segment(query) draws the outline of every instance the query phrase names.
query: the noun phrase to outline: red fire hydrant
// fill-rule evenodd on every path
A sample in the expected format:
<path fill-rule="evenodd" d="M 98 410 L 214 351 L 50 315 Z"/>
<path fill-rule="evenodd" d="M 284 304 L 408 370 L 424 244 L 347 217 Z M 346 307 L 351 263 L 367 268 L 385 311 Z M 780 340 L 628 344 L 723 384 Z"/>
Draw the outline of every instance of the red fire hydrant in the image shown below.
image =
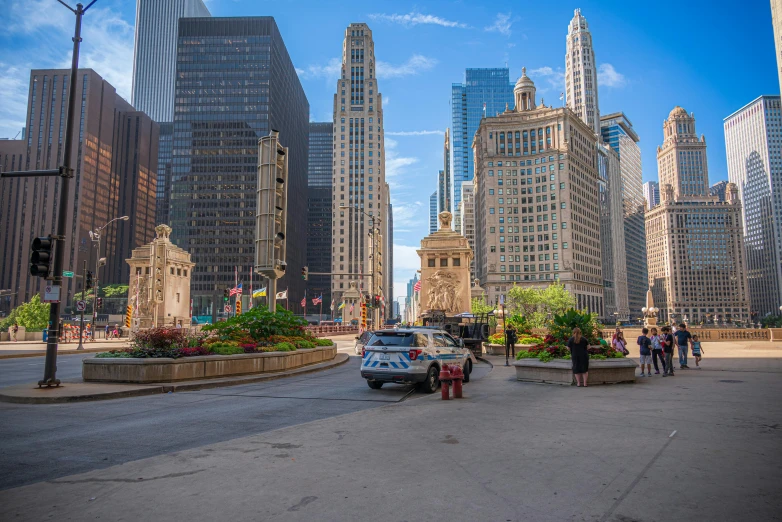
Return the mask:
<path fill-rule="evenodd" d="M 450 369 L 448 365 L 443 365 L 443 366 L 439 375 L 439 379 L 441 384 L 441 396 L 442 400 L 449 400 L 449 387 L 451 380 L 451 374 Z"/>
<path fill-rule="evenodd" d="M 462 383 L 464 376 L 462 368 L 458 365 L 453 365 L 451 369 L 451 374 L 453 390 L 453 396 L 456 400 L 456 398 L 462 398 Z"/>

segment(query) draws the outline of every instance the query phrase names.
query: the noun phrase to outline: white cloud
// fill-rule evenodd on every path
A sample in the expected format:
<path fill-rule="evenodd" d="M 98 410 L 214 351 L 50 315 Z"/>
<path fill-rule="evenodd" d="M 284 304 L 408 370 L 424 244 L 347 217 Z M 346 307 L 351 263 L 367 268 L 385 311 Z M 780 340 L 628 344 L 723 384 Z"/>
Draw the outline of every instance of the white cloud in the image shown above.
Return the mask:
<path fill-rule="evenodd" d="M 30 73 L 30 64 L 16 66 L 0 62 L 0 90 L 3 100 L 0 104 L 0 138 L 14 138 L 25 125 Z"/>
<path fill-rule="evenodd" d="M 405 168 L 418 162 L 418 158 L 414 157 L 408 157 L 398 156 L 394 151 L 387 149 L 386 152 L 386 178 L 392 178 L 405 173 Z"/>
<path fill-rule="evenodd" d="M 626 84 L 626 80 L 625 76 L 615 70 L 614 66 L 609 63 L 603 63 L 598 66 L 598 86 L 615 87 L 621 87 Z"/>
<path fill-rule="evenodd" d="M 383 96 L 382 99 L 383 108 L 387 108 L 390 102 L 390 97 L 387 96 Z"/>
<path fill-rule="evenodd" d="M 386 136 L 412 136 L 435 135 L 443 135 L 445 131 L 437 130 L 424 130 L 422 131 L 397 131 L 393 132 L 387 131 L 385 133 Z"/>
<path fill-rule="evenodd" d="M 393 78 L 414 75 L 432 68 L 437 64 L 438 60 L 421 55 L 415 54 L 404 63 L 397 65 L 393 65 L 386 62 L 377 61 L 377 74 L 378 78 Z"/>
<path fill-rule="evenodd" d="M 414 271 L 420 269 L 420 258 L 416 252 L 418 247 L 396 244 L 394 244 L 394 269 L 397 270 Z M 394 207 L 394 219 L 396 224 L 396 207 Z"/>
<path fill-rule="evenodd" d="M 529 71 L 528 76 L 535 82 L 538 89 L 543 92 L 553 90 L 558 94 L 564 91 L 565 85 L 565 76 L 564 71 L 560 68 L 554 69 L 551 67 L 545 66 Z"/>
<path fill-rule="evenodd" d="M 468 28 L 467 24 L 455 21 L 448 20 L 434 15 L 427 15 L 413 11 L 407 14 L 390 14 L 380 13 L 370 14 L 369 18 L 373 20 L 380 20 L 400 24 L 404 26 L 413 26 L 421 24 L 437 25 L 445 27 L 449 27 Z"/>
<path fill-rule="evenodd" d="M 511 27 L 513 23 L 511 19 L 511 14 L 510 12 L 506 14 L 504 13 L 498 13 L 496 17 L 495 22 L 490 26 L 485 27 L 484 30 L 488 32 L 498 32 L 505 36 L 510 36 L 512 31 L 511 32 Z"/>
<path fill-rule="evenodd" d="M 323 78 L 329 80 L 336 80 L 340 77 L 341 73 L 342 62 L 340 58 L 331 58 L 326 65 L 310 65 L 305 68 L 306 69 L 296 68 L 297 74 L 303 79 L 308 79 Z"/>

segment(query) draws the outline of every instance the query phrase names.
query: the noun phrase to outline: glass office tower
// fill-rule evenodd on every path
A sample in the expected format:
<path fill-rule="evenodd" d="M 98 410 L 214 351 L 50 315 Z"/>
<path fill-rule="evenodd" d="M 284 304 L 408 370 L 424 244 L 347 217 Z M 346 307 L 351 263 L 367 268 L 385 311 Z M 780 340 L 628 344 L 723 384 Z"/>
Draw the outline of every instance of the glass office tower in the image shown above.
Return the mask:
<path fill-rule="evenodd" d="M 331 265 L 332 231 L 332 203 L 333 185 L 332 181 L 333 143 L 333 122 L 309 122 L 308 175 L 308 203 L 307 214 L 308 218 L 307 237 L 307 265 L 310 272 L 330 273 Z M 321 307 L 312 303 L 312 299 L 322 296 L 324 318 L 331 318 L 331 293 L 330 276 L 310 275 L 307 285 L 307 313 L 311 315 L 320 315 Z"/>
<path fill-rule="evenodd" d="M 274 19 L 270 17 L 245 17 L 241 18 L 182 18 L 179 25 L 174 123 L 171 211 L 170 219 L 175 243 L 190 252 L 195 264 L 191 285 L 193 315 L 202 320 L 214 320 L 223 315 L 223 290 L 234 286 L 237 279 L 247 286 L 254 261 L 254 249 L 258 148 L 258 140 L 272 129 L 279 130 L 282 145 L 289 148 L 287 259 L 287 274 L 277 282 L 280 290 L 288 289 L 291 303 L 303 297 L 305 283 L 299 274 L 306 261 L 306 226 L 296 226 L 306 223 L 309 105 Z M 265 283 L 257 278 L 254 285 Z"/>
<path fill-rule="evenodd" d="M 453 209 L 458 210 L 461 199 L 461 190 L 462 182 L 471 181 L 474 176 L 473 156 L 471 147 L 473 138 L 483 116 L 494 116 L 506 110 L 506 104 L 512 109 L 514 105 L 513 84 L 510 83 L 508 68 L 467 68 L 464 83 L 452 83 L 452 136 L 451 145 L 453 153 L 452 170 L 453 186 Z"/>

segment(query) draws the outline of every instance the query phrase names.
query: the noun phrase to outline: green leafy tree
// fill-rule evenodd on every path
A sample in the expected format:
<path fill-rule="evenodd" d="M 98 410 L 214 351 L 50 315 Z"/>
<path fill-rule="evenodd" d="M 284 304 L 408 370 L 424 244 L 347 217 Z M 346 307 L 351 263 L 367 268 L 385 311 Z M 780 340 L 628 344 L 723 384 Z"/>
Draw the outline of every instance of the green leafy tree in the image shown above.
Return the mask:
<path fill-rule="evenodd" d="M 107 285 L 101 288 L 101 292 L 103 297 L 111 298 L 122 297 L 128 297 L 129 286 L 120 284 L 113 284 L 111 285 Z"/>
<path fill-rule="evenodd" d="M 480 297 L 476 297 L 471 300 L 471 312 L 474 314 L 485 314 L 493 311 L 494 307 L 486 302 L 485 295 Z"/>
<path fill-rule="evenodd" d="M 511 315 L 521 315 L 530 328 L 544 328 L 553 315 L 562 314 L 569 309 L 574 308 L 576 304 L 576 298 L 560 283 L 556 282 L 546 287 L 540 288 L 523 287 L 514 285 L 507 293 L 507 309 Z"/>
<path fill-rule="evenodd" d="M 35 294 L 30 301 L 19 306 L 12 310 L 8 317 L 0 321 L 0 330 L 7 330 L 16 323 L 24 327 L 29 331 L 40 331 L 44 329 L 48 326 L 50 307 L 49 303 L 41 303 L 39 294 Z"/>

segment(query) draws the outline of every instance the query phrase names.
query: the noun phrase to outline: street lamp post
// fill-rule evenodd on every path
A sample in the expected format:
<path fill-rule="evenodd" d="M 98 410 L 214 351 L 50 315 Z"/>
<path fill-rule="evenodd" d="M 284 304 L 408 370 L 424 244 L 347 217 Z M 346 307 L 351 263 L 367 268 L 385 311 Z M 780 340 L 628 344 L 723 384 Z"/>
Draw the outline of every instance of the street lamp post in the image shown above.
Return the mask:
<path fill-rule="evenodd" d="M 106 258 L 100 258 L 100 243 L 102 231 L 112 223 L 119 220 L 125 221 L 129 221 L 129 216 L 122 216 L 113 219 L 108 222 L 94 231 L 89 231 L 91 239 L 96 245 L 97 249 L 96 256 L 95 285 L 95 290 L 93 298 L 93 316 L 91 337 L 94 342 L 95 337 L 97 314 L 97 301 L 99 290 L 99 267 L 106 265 Z"/>

